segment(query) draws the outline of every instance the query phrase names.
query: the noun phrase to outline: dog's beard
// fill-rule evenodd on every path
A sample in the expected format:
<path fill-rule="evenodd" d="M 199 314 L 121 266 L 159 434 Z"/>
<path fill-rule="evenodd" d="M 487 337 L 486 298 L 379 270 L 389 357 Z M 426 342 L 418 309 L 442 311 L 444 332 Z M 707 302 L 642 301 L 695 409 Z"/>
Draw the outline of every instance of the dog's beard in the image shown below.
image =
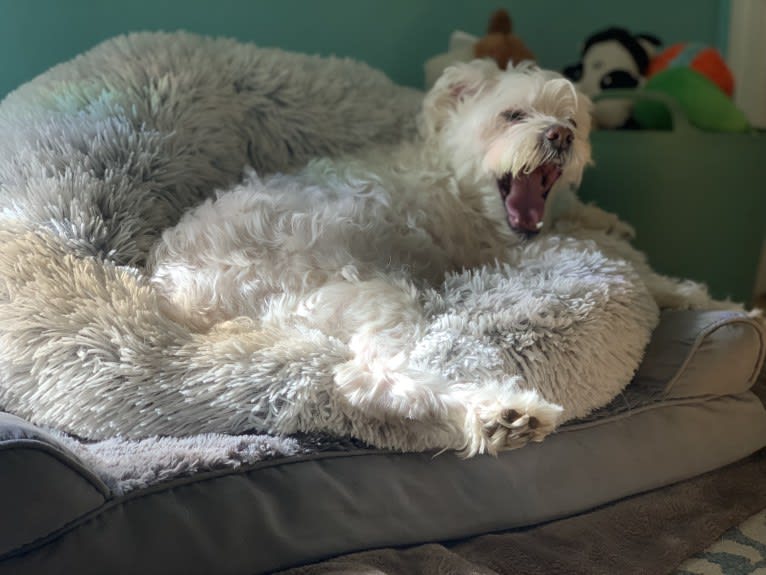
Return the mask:
<path fill-rule="evenodd" d="M 547 199 L 552 189 L 569 165 L 577 161 L 577 154 L 574 149 L 574 132 L 568 123 L 534 119 L 518 121 L 493 139 L 482 162 L 482 168 L 494 176 L 505 213 L 505 220 L 513 232 L 528 236 L 541 230 L 544 221 Z"/>
<path fill-rule="evenodd" d="M 552 160 L 540 165 L 529 173 L 522 172 L 515 175 L 509 171 L 496 181 L 504 205 L 509 226 L 515 231 L 528 234 L 537 232 L 542 228 L 546 201 L 551 189 L 563 172 L 561 164 Z"/>

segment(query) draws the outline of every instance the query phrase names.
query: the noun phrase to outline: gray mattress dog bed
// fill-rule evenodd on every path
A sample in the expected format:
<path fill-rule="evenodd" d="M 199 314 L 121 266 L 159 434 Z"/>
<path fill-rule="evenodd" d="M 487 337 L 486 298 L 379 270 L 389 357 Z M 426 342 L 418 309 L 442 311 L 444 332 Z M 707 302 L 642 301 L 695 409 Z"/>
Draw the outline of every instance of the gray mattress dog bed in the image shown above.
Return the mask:
<path fill-rule="evenodd" d="M 0 420 L 0 505 L 5 519 L 0 525 L 0 573 L 112 573 L 247 574 L 264 573 L 358 550 L 459 538 L 538 523 L 581 512 L 616 499 L 676 482 L 736 461 L 766 445 L 766 411 L 751 389 L 764 360 L 766 334 L 759 323 L 739 312 L 665 312 L 637 375 L 622 397 L 588 420 L 566 426 L 542 443 L 499 455 L 462 460 L 452 454 L 404 454 L 346 446 L 306 449 L 303 453 L 239 465 L 219 461 L 204 472 L 170 471 L 164 479 L 130 491 L 96 464 L 90 468 L 57 437 L 5 413 Z"/>
<path fill-rule="evenodd" d="M 183 35 L 143 35 L 110 41 L 86 55 L 54 69 L 13 93 L 0 108 L 0 187 L 2 191 L 0 237 L 0 407 L 29 417 L 0 413 L 0 573 L 205 573 L 254 575 L 363 549 L 454 539 L 561 518 L 625 496 L 676 482 L 736 461 L 766 445 L 766 412 L 751 388 L 763 366 L 765 333 L 760 322 L 738 311 L 663 311 L 633 382 L 607 407 L 565 426 L 542 443 L 511 452 L 463 460 L 453 453 L 403 453 L 372 449 L 358 442 L 315 434 L 286 437 L 230 432 L 172 437 L 130 433 L 110 438 L 108 423 L 130 407 L 161 421 L 150 403 L 111 400 L 109 394 L 91 393 L 99 401 L 83 412 L 63 407 L 98 378 L 108 391 L 111 381 L 97 365 L 112 366 L 116 387 L 132 378 L 151 388 L 157 382 L 136 368 L 146 356 L 129 350 L 158 350 L 139 337 L 121 340 L 112 316 L 104 318 L 115 347 L 92 345 L 94 325 L 78 325 L 90 306 L 75 308 L 67 297 L 57 297 L 53 313 L 35 287 L 42 274 L 48 288 L 69 287 L 70 276 L 47 275 L 46 262 L 97 263 L 95 276 L 138 283 L 150 244 L 189 207 L 242 179 L 245 164 L 262 171 L 289 170 L 315 156 L 339 154 L 370 143 L 395 142 L 412 131 L 420 94 L 401 88 L 359 63 L 305 57 Z M 215 81 L 193 72 L 204 67 L 218 71 Z M 188 108 L 168 105 L 179 93 L 186 97 Z M 311 83 L 316 76 L 332 77 L 331 87 Z M 44 416 L 39 401 L 47 393 Z"/>

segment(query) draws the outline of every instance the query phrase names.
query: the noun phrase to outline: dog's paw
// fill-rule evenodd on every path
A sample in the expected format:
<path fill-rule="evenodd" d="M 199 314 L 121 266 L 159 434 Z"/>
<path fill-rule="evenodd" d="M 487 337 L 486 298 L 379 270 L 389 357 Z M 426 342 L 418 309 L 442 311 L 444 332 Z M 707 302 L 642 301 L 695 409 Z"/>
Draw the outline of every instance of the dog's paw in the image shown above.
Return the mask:
<path fill-rule="evenodd" d="M 473 413 L 468 416 L 474 421 L 466 447 L 462 453 L 467 456 L 483 453 L 495 454 L 500 451 L 519 448 L 530 442 L 540 442 L 556 428 L 563 410 L 560 406 L 547 402 L 535 391 L 515 391 L 513 392 L 503 392 L 497 397 L 490 400 L 481 398 L 471 406 Z"/>

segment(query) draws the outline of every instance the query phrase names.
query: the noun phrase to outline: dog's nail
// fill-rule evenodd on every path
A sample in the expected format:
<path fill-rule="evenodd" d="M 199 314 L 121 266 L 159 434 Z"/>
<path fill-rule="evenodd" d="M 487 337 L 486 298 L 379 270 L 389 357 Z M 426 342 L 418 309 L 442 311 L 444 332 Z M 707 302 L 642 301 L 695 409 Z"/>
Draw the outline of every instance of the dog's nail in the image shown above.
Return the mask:
<path fill-rule="evenodd" d="M 529 416 L 530 415 L 526 414 L 519 418 L 511 424 L 511 428 L 514 429 L 523 428 L 521 427 L 527 426 L 529 420 Z"/>
<path fill-rule="evenodd" d="M 501 420 L 508 422 L 513 422 L 519 418 L 520 413 L 513 409 L 504 409 L 501 413 Z"/>

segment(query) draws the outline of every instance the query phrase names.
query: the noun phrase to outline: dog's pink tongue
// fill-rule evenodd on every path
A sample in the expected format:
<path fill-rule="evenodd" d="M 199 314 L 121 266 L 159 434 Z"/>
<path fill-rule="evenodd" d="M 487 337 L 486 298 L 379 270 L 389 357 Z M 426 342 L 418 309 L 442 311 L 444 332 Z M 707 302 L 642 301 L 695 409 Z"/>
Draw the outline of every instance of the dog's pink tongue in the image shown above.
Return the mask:
<path fill-rule="evenodd" d="M 541 228 L 540 224 L 543 220 L 545 207 L 545 196 L 560 175 L 562 170 L 557 166 L 550 164 L 546 164 L 539 167 L 529 174 L 520 174 L 512 179 L 510 190 L 505 202 L 509 223 L 513 229 L 536 232 Z"/>

